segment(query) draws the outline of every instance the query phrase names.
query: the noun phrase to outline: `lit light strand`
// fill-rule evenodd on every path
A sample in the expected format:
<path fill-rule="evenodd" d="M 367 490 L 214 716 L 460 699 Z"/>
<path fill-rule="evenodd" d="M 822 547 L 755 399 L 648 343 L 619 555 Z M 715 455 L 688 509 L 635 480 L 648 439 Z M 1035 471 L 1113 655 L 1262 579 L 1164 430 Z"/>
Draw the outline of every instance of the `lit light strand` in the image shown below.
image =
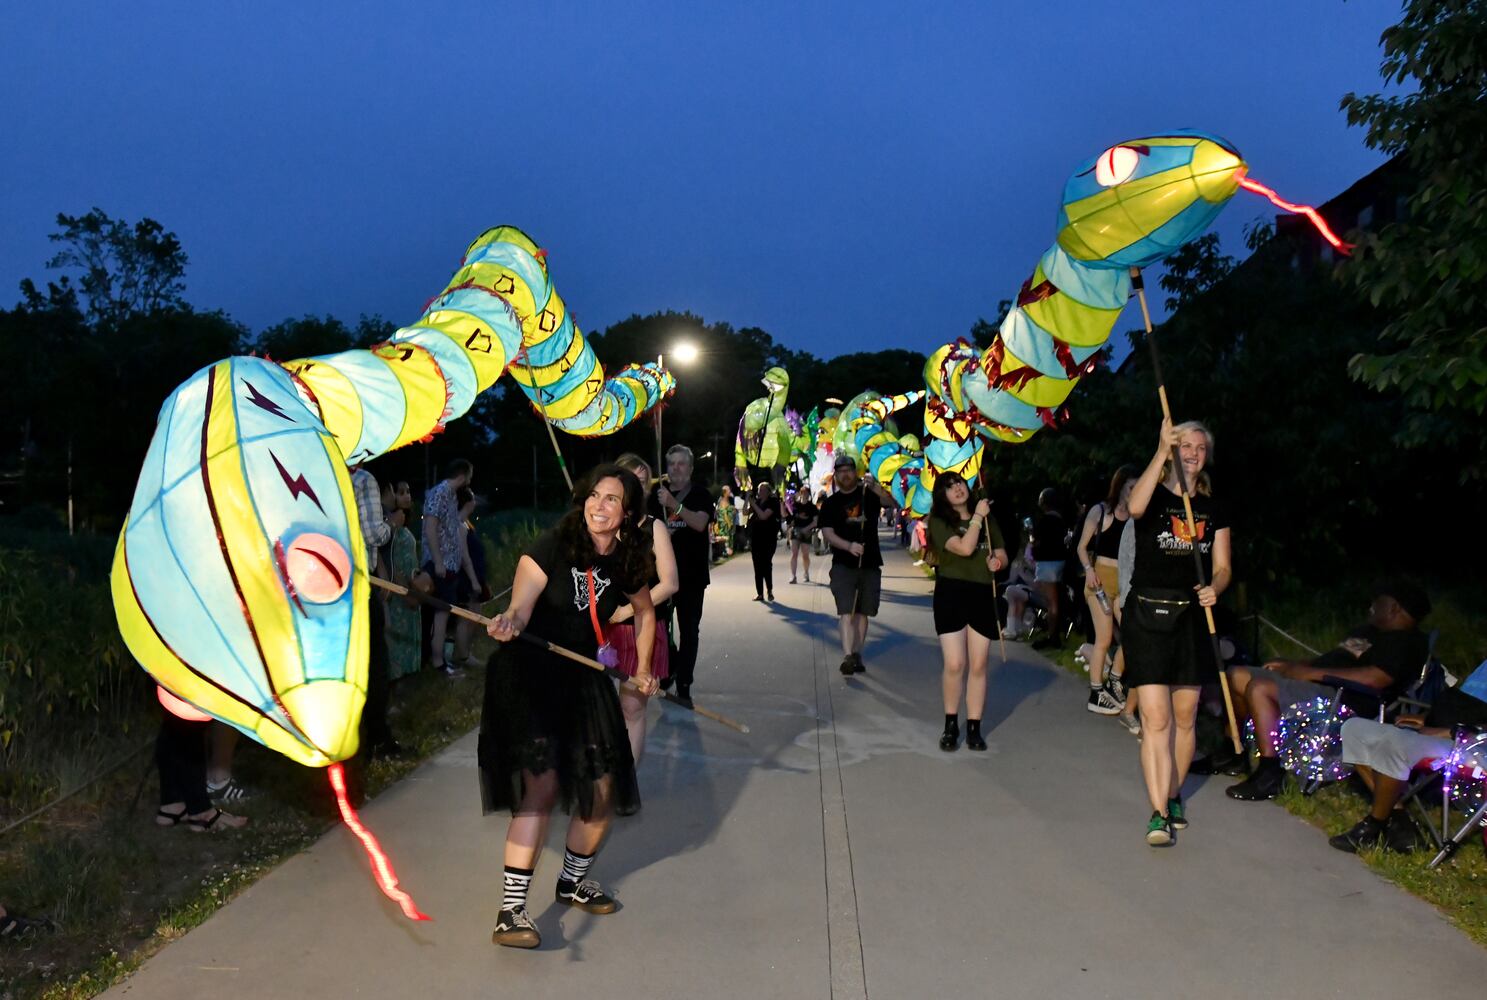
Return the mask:
<path fill-rule="evenodd" d="M 1350 255 L 1354 245 L 1347 243 L 1336 236 L 1317 210 L 1310 206 L 1292 203 L 1282 198 L 1272 189 L 1246 175 L 1241 168 L 1235 178 L 1238 185 L 1254 193 L 1261 194 L 1277 206 L 1291 213 L 1305 215 L 1318 230 L 1324 239 L 1343 255 Z"/>
<path fill-rule="evenodd" d="M 399 881 L 388 858 L 375 837 L 360 821 L 347 796 L 343 764 L 335 763 L 328 767 L 328 773 L 342 819 L 360 841 L 369 858 L 378 887 L 390 899 L 398 904 L 405 916 L 414 921 L 432 921 L 431 917 L 419 911 L 411 897 L 399 887 Z"/>

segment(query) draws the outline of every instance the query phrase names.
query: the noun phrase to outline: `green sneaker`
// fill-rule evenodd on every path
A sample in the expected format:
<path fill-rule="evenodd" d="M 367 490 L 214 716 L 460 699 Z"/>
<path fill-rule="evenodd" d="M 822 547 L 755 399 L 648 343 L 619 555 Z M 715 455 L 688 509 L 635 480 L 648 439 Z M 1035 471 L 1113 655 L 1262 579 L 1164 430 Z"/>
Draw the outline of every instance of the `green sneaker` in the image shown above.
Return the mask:
<path fill-rule="evenodd" d="M 1189 825 L 1186 819 L 1182 800 L 1179 796 L 1168 800 L 1168 817 L 1173 830 L 1185 830 Z"/>
<path fill-rule="evenodd" d="M 1168 817 L 1163 816 L 1158 812 L 1154 811 L 1148 823 L 1146 838 L 1147 843 L 1152 846 L 1169 846 L 1176 840 L 1172 825 Z"/>

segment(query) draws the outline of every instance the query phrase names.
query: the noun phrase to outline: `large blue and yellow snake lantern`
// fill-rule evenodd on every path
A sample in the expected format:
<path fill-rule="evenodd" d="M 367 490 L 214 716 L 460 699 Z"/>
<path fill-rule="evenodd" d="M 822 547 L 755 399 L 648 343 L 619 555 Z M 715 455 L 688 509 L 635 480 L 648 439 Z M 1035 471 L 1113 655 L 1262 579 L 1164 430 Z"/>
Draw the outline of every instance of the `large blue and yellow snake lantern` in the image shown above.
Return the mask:
<path fill-rule="evenodd" d="M 924 372 L 926 388 L 925 447 L 916 482 L 908 485 L 905 500 L 914 515 L 928 514 L 935 475 L 952 469 L 973 482 L 979 474 L 985 442 L 1024 443 L 1041 429 L 1058 423 L 1062 406 L 1079 379 L 1092 371 L 1132 290 L 1132 271 L 1154 264 L 1204 233 L 1240 187 L 1264 194 L 1283 209 L 1307 214 L 1334 246 L 1345 249 L 1312 208 L 1287 203 L 1247 175 L 1247 166 L 1235 146 L 1220 137 L 1192 131 L 1175 132 L 1118 143 L 1081 164 L 1065 184 L 1057 222 L 1057 237 L 1022 286 L 990 347 L 981 352 L 963 340 L 942 346 L 928 356 Z M 902 466 L 891 471 L 899 480 L 913 469 Z"/>
<path fill-rule="evenodd" d="M 164 402 L 117 549 L 111 585 L 120 629 L 133 655 L 169 695 L 305 765 L 322 766 L 353 756 L 366 687 L 368 630 L 366 557 L 348 467 L 429 436 L 467 411 L 476 397 L 507 371 L 557 427 L 579 435 L 608 434 L 626 425 L 675 389 L 668 372 L 631 366 L 608 378 L 550 283 L 543 251 L 520 230 L 500 226 L 470 244 L 458 273 L 418 320 L 376 347 L 279 364 L 256 357 L 229 357 L 194 374 Z"/>

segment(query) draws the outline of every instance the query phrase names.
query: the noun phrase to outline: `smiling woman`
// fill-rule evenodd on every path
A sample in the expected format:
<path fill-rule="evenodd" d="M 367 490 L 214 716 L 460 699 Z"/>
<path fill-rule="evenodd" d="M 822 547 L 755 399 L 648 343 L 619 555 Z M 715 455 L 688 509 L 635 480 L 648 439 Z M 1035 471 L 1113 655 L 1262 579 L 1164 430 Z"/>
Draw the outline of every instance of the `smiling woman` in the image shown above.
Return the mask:
<path fill-rule="evenodd" d="M 520 645 L 497 654 L 488 670 L 479 752 L 484 811 L 512 811 L 505 844 L 505 892 L 493 939 L 499 945 L 536 948 L 541 937 L 526 911 L 526 898 L 552 809 L 560 802 L 571 813 L 563 869 L 556 886 L 557 901 L 593 913 L 613 913 L 618 904 L 586 874 L 615 814 L 630 815 L 640 808 L 633 756 L 618 696 L 608 677 L 531 645 Z M 574 491 L 574 505 L 553 530 L 538 538 L 519 561 L 510 606 L 492 620 L 488 633 L 503 644 L 526 630 L 587 656 L 604 660 L 611 651 L 605 626 L 623 602 L 632 606 L 638 668 L 630 683 L 648 696 L 657 686 L 649 668 L 655 635 L 655 612 L 648 585 L 653 569 L 650 549 L 629 526 L 644 502 L 640 483 L 633 473 L 616 465 L 603 465 L 589 473 Z"/>

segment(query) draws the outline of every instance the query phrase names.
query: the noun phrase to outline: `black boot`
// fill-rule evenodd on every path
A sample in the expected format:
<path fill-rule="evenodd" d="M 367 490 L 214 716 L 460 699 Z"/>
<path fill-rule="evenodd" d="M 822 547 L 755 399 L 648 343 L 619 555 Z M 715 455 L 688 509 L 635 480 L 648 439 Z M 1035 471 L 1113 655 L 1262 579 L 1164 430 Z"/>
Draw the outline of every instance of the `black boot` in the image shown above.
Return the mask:
<path fill-rule="evenodd" d="M 944 729 L 939 742 L 939 748 L 943 751 L 949 752 L 954 751 L 958 748 L 959 738 L 959 730 L 957 718 L 949 715 L 946 720 Z"/>
<path fill-rule="evenodd" d="M 980 719 L 968 719 L 966 733 L 966 748 L 971 751 L 983 751 L 987 750 L 987 745 L 980 731 Z"/>
<path fill-rule="evenodd" d="M 1284 783 L 1285 773 L 1276 757 L 1261 757 L 1252 776 L 1227 788 L 1225 793 L 1231 798 L 1243 801 L 1260 801 L 1272 799 L 1281 791 Z"/>
<path fill-rule="evenodd" d="M 1385 836 L 1386 824 L 1369 814 L 1348 830 L 1329 839 L 1328 844 L 1336 849 L 1355 854 L 1362 848 L 1378 846 Z"/>

